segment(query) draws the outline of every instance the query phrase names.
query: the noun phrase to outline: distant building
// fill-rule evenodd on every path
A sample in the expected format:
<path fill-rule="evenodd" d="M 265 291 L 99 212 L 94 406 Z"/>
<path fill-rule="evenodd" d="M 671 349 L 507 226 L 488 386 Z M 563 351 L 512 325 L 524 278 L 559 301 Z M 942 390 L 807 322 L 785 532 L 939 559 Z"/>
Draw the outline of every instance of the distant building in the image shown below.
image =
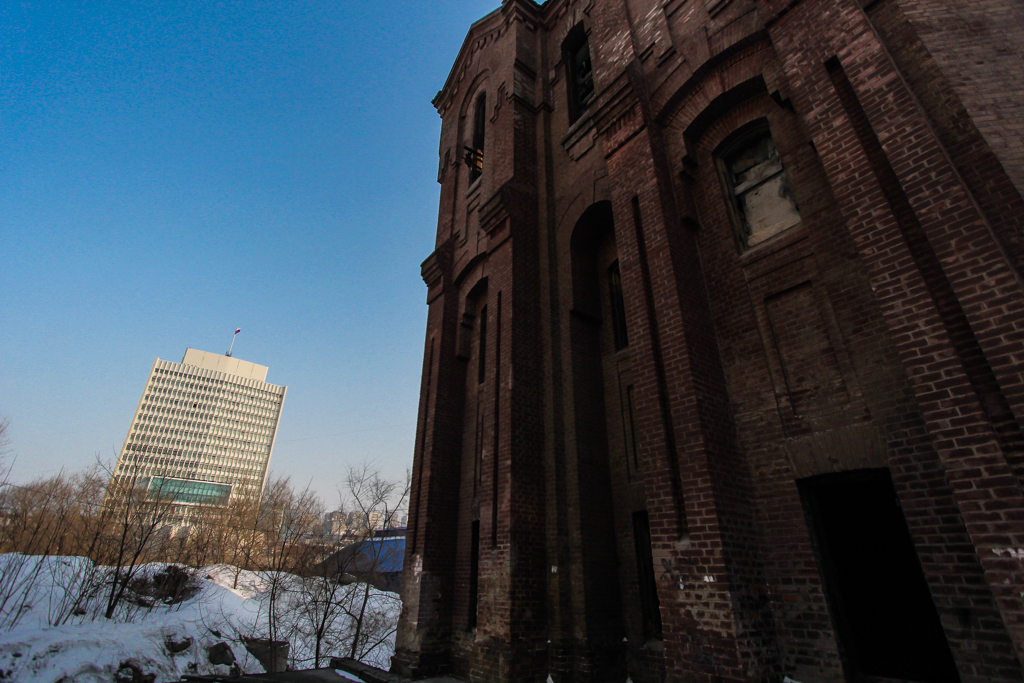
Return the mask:
<path fill-rule="evenodd" d="M 323 526 L 325 535 L 337 537 L 343 536 L 348 530 L 348 515 L 339 509 L 338 511 L 326 513 Z"/>
<path fill-rule="evenodd" d="M 360 511 L 356 511 L 349 514 L 347 524 L 349 532 L 356 533 L 364 532 L 368 530 L 378 530 L 383 528 L 384 516 L 382 512 L 378 511 L 371 511 L 367 513 Z"/>
<path fill-rule="evenodd" d="M 234 496 L 260 496 L 266 477 L 287 387 L 265 383 L 268 367 L 230 357 L 188 348 L 181 363 L 155 359 L 113 475 L 113 481 L 132 479 L 183 504 L 225 504 Z"/>
<path fill-rule="evenodd" d="M 363 512 L 355 511 L 348 514 L 347 523 L 348 529 L 353 531 L 365 528 L 366 524 L 366 516 Z"/>
<path fill-rule="evenodd" d="M 382 528 L 383 514 L 378 511 L 371 511 L 368 515 L 368 520 L 367 527 L 372 530 L 378 530 Z"/>

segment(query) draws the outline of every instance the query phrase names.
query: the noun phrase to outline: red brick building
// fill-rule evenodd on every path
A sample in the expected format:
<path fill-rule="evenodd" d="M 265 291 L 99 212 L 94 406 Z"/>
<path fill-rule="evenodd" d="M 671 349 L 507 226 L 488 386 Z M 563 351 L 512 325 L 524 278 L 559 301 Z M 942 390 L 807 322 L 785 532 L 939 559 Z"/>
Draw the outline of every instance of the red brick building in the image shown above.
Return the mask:
<path fill-rule="evenodd" d="M 1014 0 L 556 0 L 510 0 L 474 25 L 435 104 L 442 118 L 437 248 L 423 264 L 429 308 L 404 581 L 404 608 L 392 670 L 421 676 L 447 672 L 467 681 L 589 682 L 738 681 L 1016 681 L 1024 680 L 1024 285 L 1024 6 Z"/>

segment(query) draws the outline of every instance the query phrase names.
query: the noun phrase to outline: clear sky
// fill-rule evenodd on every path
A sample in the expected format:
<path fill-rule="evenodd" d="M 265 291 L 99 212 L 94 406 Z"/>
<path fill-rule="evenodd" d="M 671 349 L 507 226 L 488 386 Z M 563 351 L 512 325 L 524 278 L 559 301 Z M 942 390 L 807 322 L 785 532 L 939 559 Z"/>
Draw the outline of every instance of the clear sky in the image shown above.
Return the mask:
<path fill-rule="evenodd" d="M 426 315 L 419 265 L 433 248 L 438 198 L 436 178 L 439 119 L 430 101 L 445 80 L 471 23 L 495 8 L 499 1 L 345 0 L 11 0 L 0 4 L 0 414 L 9 417 L 15 483 L 117 456 L 154 358 L 180 362 L 187 346 L 224 354 L 236 326 L 242 328 L 232 355 L 270 367 L 268 382 L 289 386 L 271 469 L 315 489 L 332 504 L 346 464 L 374 458 L 392 476 L 411 467 Z"/>

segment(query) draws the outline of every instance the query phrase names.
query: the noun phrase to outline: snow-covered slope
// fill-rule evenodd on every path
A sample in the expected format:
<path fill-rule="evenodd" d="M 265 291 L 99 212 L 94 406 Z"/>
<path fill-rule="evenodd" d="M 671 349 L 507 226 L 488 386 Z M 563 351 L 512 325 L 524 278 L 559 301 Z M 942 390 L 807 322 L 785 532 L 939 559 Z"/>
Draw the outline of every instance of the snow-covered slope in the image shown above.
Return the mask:
<path fill-rule="evenodd" d="M 93 569 L 85 558 L 31 558 L 0 554 L 0 681 L 27 683 L 110 683 L 119 672 L 131 681 L 132 669 L 143 676 L 154 674 L 156 683 L 178 681 L 183 673 L 229 674 L 231 665 L 210 663 L 210 648 L 226 642 L 243 673 L 261 673 L 264 669 L 242 644 L 242 638 L 265 636 L 268 577 L 222 565 L 197 570 L 198 592 L 171 606 L 158 601 L 151 607 L 128 603 L 109 621 L 102 616 L 107 593 L 101 581 L 108 574 L 100 568 L 97 592 L 84 607 L 67 610 L 69 576 L 80 577 Z M 279 636 L 291 642 L 291 659 L 301 667 L 312 667 L 313 644 L 297 620 L 297 593 L 284 592 Z M 400 605 L 397 596 L 370 589 L 370 607 L 396 621 Z M 386 668 L 394 647 L 394 634 L 362 658 L 369 663 Z M 330 643 L 342 643 L 351 620 L 342 616 L 333 631 Z M 4 598 L 4 588 L 17 585 L 17 574 L 22 574 L 22 595 Z M 149 565 L 143 569 L 151 577 L 165 565 Z M 349 654 L 324 649 L 324 654 Z M 287 576 L 285 584 L 299 579 Z"/>

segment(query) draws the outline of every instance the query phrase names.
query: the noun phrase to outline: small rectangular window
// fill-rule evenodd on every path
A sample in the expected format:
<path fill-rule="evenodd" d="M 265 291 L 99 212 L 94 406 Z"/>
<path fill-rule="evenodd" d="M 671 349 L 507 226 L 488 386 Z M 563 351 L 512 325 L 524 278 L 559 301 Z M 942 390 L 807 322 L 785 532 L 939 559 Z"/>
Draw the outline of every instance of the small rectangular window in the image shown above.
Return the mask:
<path fill-rule="evenodd" d="M 628 340 L 624 302 L 621 281 L 619 263 L 617 259 L 609 268 L 608 273 L 609 277 L 610 299 L 614 335 L 615 349 L 620 350 L 628 346 Z"/>
<path fill-rule="evenodd" d="M 484 383 L 486 376 L 486 360 L 487 338 L 487 306 L 483 306 L 480 311 L 479 316 L 478 362 L 478 384 Z"/>

